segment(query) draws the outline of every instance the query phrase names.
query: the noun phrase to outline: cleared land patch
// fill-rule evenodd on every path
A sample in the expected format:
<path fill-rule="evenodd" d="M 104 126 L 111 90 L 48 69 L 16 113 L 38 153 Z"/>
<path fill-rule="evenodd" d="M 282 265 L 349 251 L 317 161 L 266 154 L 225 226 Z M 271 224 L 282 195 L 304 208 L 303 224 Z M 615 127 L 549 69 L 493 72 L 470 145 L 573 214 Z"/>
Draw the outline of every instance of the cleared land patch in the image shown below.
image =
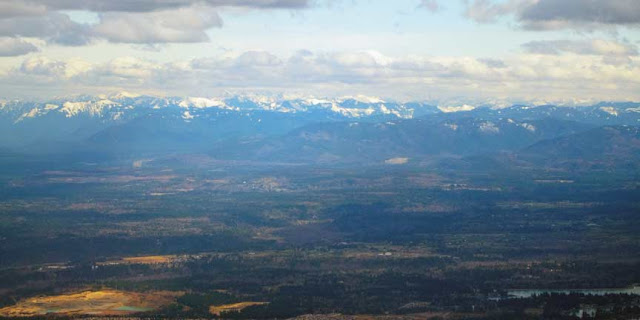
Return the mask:
<path fill-rule="evenodd" d="M 167 292 L 149 293 L 139 293 L 111 290 L 100 290 L 98 291 L 85 291 L 77 293 L 38 297 L 34 297 L 23 300 L 14 305 L 0 309 L 0 316 L 9 317 L 27 317 L 50 314 L 67 315 L 126 315 L 141 312 L 156 310 L 163 306 L 172 302 L 176 294 Z"/>
<path fill-rule="evenodd" d="M 103 265 L 101 266 L 109 265 L 132 264 L 144 264 L 148 265 L 155 264 L 165 264 L 170 263 L 175 261 L 179 258 L 174 255 L 158 255 L 156 256 L 150 256 L 130 257 L 126 257 L 116 260 L 111 260 L 103 262 L 98 262 L 97 265 Z"/>
<path fill-rule="evenodd" d="M 259 305 L 265 305 L 269 303 L 267 302 L 242 302 L 238 303 L 230 304 L 218 306 L 210 306 L 209 310 L 211 314 L 218 316 L 225 312 L 239 312 L 248 307 Z"/>

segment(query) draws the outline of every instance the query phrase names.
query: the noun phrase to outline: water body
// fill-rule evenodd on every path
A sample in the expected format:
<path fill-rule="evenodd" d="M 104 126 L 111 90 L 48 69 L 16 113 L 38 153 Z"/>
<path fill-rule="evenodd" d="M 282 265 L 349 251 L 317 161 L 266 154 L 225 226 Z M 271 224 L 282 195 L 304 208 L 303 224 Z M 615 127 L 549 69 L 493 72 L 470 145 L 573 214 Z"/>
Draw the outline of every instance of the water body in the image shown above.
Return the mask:
<path fill-rule="evenodd" d="M 534 289 L 512 290 L 508 290 L 508 298 L 529 298 L 536 295 L 549 294 L 565 294 L 565 295 L 574 293 L 588 295 L 603 296 L 609 294 L 621 294 L 640 295 L 640 285 L 635 285 L 628 288 L 620 288 L 590 289 Z"/>

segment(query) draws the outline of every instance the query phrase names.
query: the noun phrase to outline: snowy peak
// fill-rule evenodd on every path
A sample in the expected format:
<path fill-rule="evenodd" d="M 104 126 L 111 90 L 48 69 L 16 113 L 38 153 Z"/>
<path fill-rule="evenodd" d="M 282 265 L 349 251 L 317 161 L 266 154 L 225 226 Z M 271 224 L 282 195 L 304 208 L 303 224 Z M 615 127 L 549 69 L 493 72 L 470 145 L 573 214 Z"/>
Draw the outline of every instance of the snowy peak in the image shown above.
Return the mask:
<path fill-rule="evenodd" d="M 220 100 L 200 97 L 187 97 L 178 103 L 178 106 L 185 108 L 196 108 L 200 109 L 207 108 L 211 108 L 232 109 L 238 110 L 238 108 L 228 106 L 225 102 Z"/>

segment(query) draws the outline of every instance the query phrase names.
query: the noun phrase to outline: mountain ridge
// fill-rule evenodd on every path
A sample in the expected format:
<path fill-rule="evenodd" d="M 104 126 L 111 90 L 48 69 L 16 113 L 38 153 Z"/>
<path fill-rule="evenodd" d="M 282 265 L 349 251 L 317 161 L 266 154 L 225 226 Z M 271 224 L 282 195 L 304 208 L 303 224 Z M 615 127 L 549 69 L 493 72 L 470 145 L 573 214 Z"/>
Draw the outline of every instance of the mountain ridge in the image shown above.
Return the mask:
<path fill-rule="evenodd" d="M 128 94 L 110 96 L 80 96 L 71 100 L 61 99 L 38 103 L 18 102 L 3 103 L 0 108 L 0 148 L 43 153 L 75 152 L 113 157 L 130 157 L 168 153 L 201 153 L 225 159 L 316 162 L 382 162 L 389 159 L 419 158 L 452 155 L 457 157 L 504 152 L 514 152 L 545 140 L 558 138 L 605 126 L 637 126 L 640 122 L 640 103 L 624 102 L 602 102 L 592 106 L 574 107 L 516 105 L 505 108 L 477 107 L 467 106 L 457 109 L 439 107 L 418 102 L 404 104 L 363 97 L 336 99 L 280 99 L 255 96 L 237 96 L 225 99 L 189 97 L 183 98 L 166 98 Z"/>

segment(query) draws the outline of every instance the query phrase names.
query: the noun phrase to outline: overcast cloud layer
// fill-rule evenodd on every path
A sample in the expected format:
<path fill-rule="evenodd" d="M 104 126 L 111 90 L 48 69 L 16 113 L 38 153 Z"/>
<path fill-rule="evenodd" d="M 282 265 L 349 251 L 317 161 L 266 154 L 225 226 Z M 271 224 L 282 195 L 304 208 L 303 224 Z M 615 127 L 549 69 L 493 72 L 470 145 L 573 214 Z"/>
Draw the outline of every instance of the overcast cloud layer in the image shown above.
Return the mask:
<path fill-rule="evenodd" d="M 409 100 L 429 99 L 446 100 L 464 99 L 518 101 L 640 100 L 640 59 L 638 51 L 640 23 L 640 0 L 464 0 L 447 2 L 435 0 L 402 0 L 396 7 L 388 1 L 318 0 L 137 0 L 0 0 L 0 96 L 21 97 L 131 90 L 176 95 L 205 95 L 223 92 L 291 92 L 319 96 L 369 94 Z M 280 27 L 287 26 L 287 34 L 307 28 L 337 37 L 344 31 L 358 34 L 353 41 L 313 50 L 303 49 L 294 41 L 277 53 L 262 48 L 257 41 L 251 50 L 233 48 L 235 43 L 248 44 L 255 28 L 271 28 L 269 18 L 290 20 L 289 25 L 274 21 Z M 510 49 L 496 50 L 487 56 L 486 44 L 470 35 L 463 41 L 455 29 L 481 30 L 485 25 L 497 26 L 496 42 L 506 34 Z M 424 45 L 403 42 L 393 54 L 380 52 L 377 37 L 383 33 L 387 39 L 401 39 L 404 20 L 412 21 L 415 32 L 425 32 Z M 210 50 L 163 56 L 163 61 L 146 57 L 145 50 L 155 50 L 156 56 L 168 48 L 190 43 L 211 43 Z M 456 41 L 476 42 L 477 52 L 469 49 L 463 55 L 436 55 L 420 47 L 456 46 Z M 225 19 L 235 23 L 236 32 L 232 42 L 218 43 L 211 31 L 227 29 Z M 318 19 L 332 23 L 314 25 L 314 15 L 322 9 L 333 14 Z M 254 17 L 263 22 L 242 28 L 242 15 Z M 429 42 L 428 32 L 444 33 L 444 42 Z M 341 17 L 342 9 L 353 6 L 356 16 Z M 282 41 L 281 29 L 275 29 L 268 37 Z M 122 44 L 131 44 L 126 54 L 119 53 Z M 86 50 L 97 46 L 105 47 L 105 52 Z M 312 44 L 315 34 L 311 31 L 305 34 Z M 385 30 L 385 19 L 395 23 Z M 357 44 L 362 50 L 351 49 L 354 40 Z M 369 15 L 373 23 L 362 24 Z"/>

